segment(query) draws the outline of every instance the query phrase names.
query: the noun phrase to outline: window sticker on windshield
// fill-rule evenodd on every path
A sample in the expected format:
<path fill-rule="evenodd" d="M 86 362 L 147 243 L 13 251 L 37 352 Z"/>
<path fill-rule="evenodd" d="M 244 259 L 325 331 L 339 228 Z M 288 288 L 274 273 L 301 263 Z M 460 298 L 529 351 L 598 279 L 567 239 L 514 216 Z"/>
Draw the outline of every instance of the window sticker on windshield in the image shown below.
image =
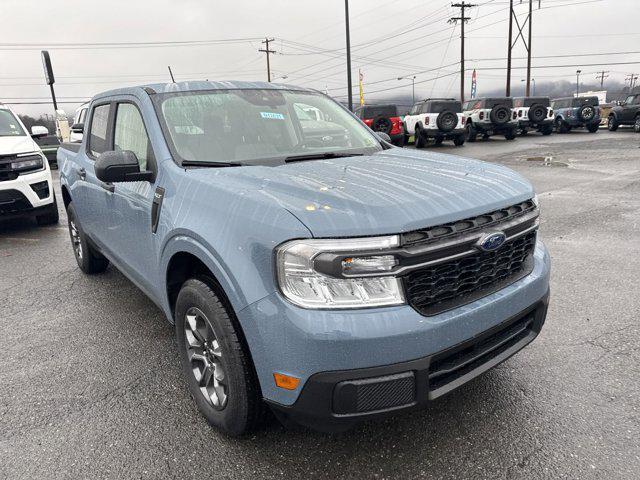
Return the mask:
<path fill-rule="evenodd" d="M 274 112 L 260 112 L 261 117 L 267 119 L 273 119 L 284 120 L 285 118 L 283 114 Z"/>

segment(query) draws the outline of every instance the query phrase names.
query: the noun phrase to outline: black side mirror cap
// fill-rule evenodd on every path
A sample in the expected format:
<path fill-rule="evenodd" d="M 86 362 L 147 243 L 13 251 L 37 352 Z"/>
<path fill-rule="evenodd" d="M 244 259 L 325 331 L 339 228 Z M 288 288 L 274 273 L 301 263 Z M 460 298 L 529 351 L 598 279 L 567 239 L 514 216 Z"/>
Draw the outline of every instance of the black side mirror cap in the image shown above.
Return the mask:
<path fill-rule="evenodd" d="M 153 179 L 153 172 L 149 171 L 140 171 L 140 168 L 137 157 L 133 151 L 123 150 L 125 151 L 107 151 L 100 154 L 96 161 L 94 166 L 96 177 L 100 180 L 108 183 L 117 182 L 149 181 Z"/>
<path fill-rule="evenodd" d="M 76 123 L 71 126 L 71 131 L 75 133 L 83 133 L 84 129 L 84 123 Z"/>

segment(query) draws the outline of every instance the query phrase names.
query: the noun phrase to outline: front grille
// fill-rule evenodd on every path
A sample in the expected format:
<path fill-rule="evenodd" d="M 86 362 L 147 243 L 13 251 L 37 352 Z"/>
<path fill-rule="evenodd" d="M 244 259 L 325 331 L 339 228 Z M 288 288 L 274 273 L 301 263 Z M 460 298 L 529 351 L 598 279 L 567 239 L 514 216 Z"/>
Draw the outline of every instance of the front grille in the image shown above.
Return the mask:
<path fill-rule="evenodd" d="M 403 234 L 402 243 L 405 254 L 401 262 L 405 292 L 409 304 L 422 315 L 429 316 L 469 303 L 503 288 L 530 273 L 533 267 L 533 253 L 535 249 L 538 220 L 538 210 L 532 199 L 508 207 L 475 217 Z M 478 246 L 483 236 L 493 232 L 504 232 L 507 241 L 496 250 L 487 252 Z"/>
<path fill-rule="evenodd" d="M 452 261 L 412 272 L 405 277 L 406 293 L 410 304 L 423 315 L 432 315 L 473 301 L 494 292 L 523 277 L 531 271 L 532 264 L 531 257 L 536 243 L 536 232 L 534 231 L 506 243 L 497 250 L 490 252 L 480 252 Z"/>
<path fill-rule="evenodd" d="M 535 326 L 536 311 L 534 310 L 513 321 L 511 321 L 476 339 L 461 345 L 452 348 L 434 356 L 431 361 L 428 372 L 429 392 L 430 398 L 435 398 L 451 389 L 443 388 L 467 374 L 481 367 L 502 354 L 515 345 L 527 338 L 531 339 L 537 334 Z"/>
<path fill-rule="evenodd" d="M 489 228 L 498 224 L 507 222 L 528 213 L 533 211 L 537 208 L 532 199 L 485 214 L 441 225 L 406 233 L 402 235 L 402 241 L 403 245 L 423 244 L 448 239 L 464 233 L 469 233 Z"/>
<path fill-rule="evenodd" d="M 0 214 L 4 214 L 22 211 L 31 209 L 32 205 L 24 195 L 20 191 L 14 190 L 0 190 Z"/>
<path fill-rule="evenodd" d="M 14 180 L 18 178 L 18 174 L 11 169 L 11 163 L 17 159 L 17 155 L 7 155 L 3 156 L 0 156 L 0 181 Z"/>

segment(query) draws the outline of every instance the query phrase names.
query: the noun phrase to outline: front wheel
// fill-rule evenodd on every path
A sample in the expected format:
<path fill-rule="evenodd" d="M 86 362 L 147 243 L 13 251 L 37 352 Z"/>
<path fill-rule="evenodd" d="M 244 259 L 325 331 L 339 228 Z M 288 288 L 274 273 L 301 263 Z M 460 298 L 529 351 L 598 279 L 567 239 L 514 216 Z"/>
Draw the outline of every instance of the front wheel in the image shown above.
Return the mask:
<path fill-rule="evenodd" d="M 587 130 L 591 133 L 594 133 L 598 131 L 599 129 L 599 123 L 592 123 L 594 124 L 590 124 L 587 126 Z"/>
<path fill-rule="evenodd" d="M 425 146 L 425 140 L 422 134 L 421 129 L 416 126 L 415 131 L 414 137 L 415 139 L 415 148 L 420 149 L 424 148 Z"/>
<path fill-rule="evenodd" d="M 232 319 L 232 315 L 212 289 L 207 279 L 190 279 L 184 283 L 177 297 L 175 312 L 175 323 L 176 333 L 183 371 L 187 378 L 189 391 L 199 410 L 211 425 L 230 435 L 239 436 L 252 430 L 261 423 L 265 416 L 265 407 L 262 401 L 258 382 L 249 354 L 240 339 L 239 328 Z"/>
<path fill-rule="evenodd" d="M 555 122 L 556 132 L 564 134 L 569 132 L 569 128 L 568 126 L 562 119 L 558 118 Z"/>
<path fill-rule="evenodd" d="M 455 146 L 461 146 L 465 143 L 465 139 L 464 135 L 457 135 L 453 140 Z"/>
<path fill-rule="evenodd" d="M 548 124 L 543 127 L 541 131 L 543 135 L 547 136 L 552 134 L 553 130 L 553 126 L 550 124 Z"/>
<path fill-rule="evenodd" d="M 510 141 L 515 139 L 516 137 L 516 131 L 515 129 L 511 131 L 506 133 L 505 134 L 505 139 Z"/>
<path fill-rule="evenodd" d="M 613 131 L 612 132 L 617 130 L 619 126 L 619 124 L 615 117 L 612 115 L 613 116 L 609 116 L 607 126 L 609 131 Z"/>
<path fill-rule="evenodd" d="M 640 133 L 640 115 L 638 115 L 635 120 L 634 125 L 634 132 L 636 133 Z"/>
<path fill-rule="evenodd" d="M 108 267 L 109 261 L 91 246 L 79 223 L 73 203 L 72 201 L 67 207 L 68 225 L 69 232 L 73 250 L 76 261 L 80 269 L 87 274 L 101 273 Z"/>

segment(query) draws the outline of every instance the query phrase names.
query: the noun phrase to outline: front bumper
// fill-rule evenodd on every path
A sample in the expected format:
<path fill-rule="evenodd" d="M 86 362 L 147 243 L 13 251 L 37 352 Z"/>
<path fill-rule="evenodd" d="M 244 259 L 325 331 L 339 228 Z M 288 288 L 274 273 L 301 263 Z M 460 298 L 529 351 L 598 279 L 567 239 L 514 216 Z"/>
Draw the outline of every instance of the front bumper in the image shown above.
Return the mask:
<path fill-rule="evenodd" d="M 550 260 L 547 250 L 539 240 L 535 247 L 533 269 L 530 274 L 502 289 L 466 305 L 431 316 L 423 316 L 407 305 L 393 307 L 352 310 L 309 310 L 297 307 L 284 300 L 280 294 L 274 293 L 240 310 L 237 314 L 248 344 L 260 383 L 263 397 L 272 405 L 283 410 L 296 404 L 307 384 L 317 374 L 375 368 L 379 368 L 430 357 L 485 333 L 531 307 L 547 294 L 549 287 Z M 299 378 L 300 382 L 295 390 L 286 390 L 276 387 L 273 378 L 274 371 Z M 324 396 L 322 411 L 326 412 L 330 405 Z"/>
<path fill-rule="evenodd" d="M 0 217 L 5 218 L 13 216 L 37 215 L 44 212 L 46 208 L 54 203 L 54 194 L 53 183 L 50 169 L 47 164 L 45 169 L 31 173 L 27 173 L 20 175 L 14 180 L 0 181 Z M 46 182 L 46 188 L 43 186 Z"/>
<path fill-rule="evenodd" d="M 543 298 L 526 309 L 487 331 L 468 340 L 435 354 L 414 360 L 391 365 L 353 370 L 326 372 L 315 374 L 309 378 L 296 402 L 291 407 L 269 402 L 281 419 L 309 426 L 323 431 L 337 431 L 345 429 L 360 420 L 383 417 L 401 411 L 407 411 L 425 408 L 432 401 L 446 394 L 504 361 L 533 341 L 539 333 L 545 321 L 549 297 L 548 291 Z"/>

